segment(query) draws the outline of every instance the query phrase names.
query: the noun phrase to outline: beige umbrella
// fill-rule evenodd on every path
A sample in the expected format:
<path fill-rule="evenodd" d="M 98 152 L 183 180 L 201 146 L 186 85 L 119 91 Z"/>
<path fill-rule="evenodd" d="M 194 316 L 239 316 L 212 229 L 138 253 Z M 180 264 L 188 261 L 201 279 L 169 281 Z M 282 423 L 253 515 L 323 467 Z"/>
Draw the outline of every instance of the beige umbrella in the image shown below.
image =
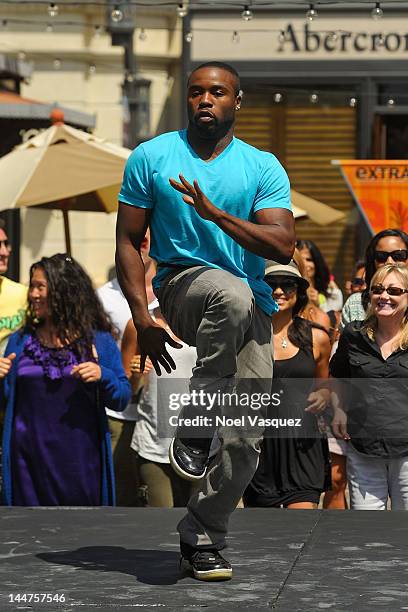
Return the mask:
<path fill-rule="evenodd" d="M 0 179 L 1 189 L 0 210 L 11 209 L 32 206 L 62 210 L 64 215 L 65 238 L 67 252 L 71 253 L 68 210 L 114 212 L 117 208 L 117 196 L 120 189 L 125 162 L 130 154 L 130 150 L 105 141 L 87 133 L 58 122 L 45 131 L 17 147 L 10 153 L 0 159 Z"/>
<path fill-rule="evenodd" d="M 307 217 L 307 215 L 306 211 L 297 206 L 295 206 L 292 202 L 292 211 L 295 219 L 298 219 L 303 217 Z"/>
<path fill-rule="evenodd" d="M 319 225 L 327 225 L 345 218 L 345 214 L 315 199 L 300 193 L 292 189 L 291 192 L 291 198 L 292 206 L 295 218 L 297 218 L 295 211 L 298 207 L 304 214 L 298 216 L 308 216 L 311 220 Z"/>

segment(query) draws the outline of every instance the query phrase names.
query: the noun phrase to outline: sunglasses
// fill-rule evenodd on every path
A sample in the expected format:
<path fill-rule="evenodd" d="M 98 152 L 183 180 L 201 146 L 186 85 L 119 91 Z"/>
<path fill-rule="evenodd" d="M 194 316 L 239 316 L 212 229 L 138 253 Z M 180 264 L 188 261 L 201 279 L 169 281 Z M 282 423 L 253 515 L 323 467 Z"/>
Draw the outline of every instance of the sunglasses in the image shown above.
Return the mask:
<path fill-rule="evenodd" d="M 0 240 L 0 248 L 4 246 L 7 249 L 11 249 L 11 245 L 7 239 L 3 240 Z"/>
<path fill-rule="evenodd" d="M 268 279 L 268 284 L 271 288 L 273 293 L 278 287 L 286 294 L 294 293 L 297 290 L 298 286 L 296 282 L 297 281 L 289 280 Z"/>
<path fill-rule="evenodd" d="M 385 263 L 390 256 L 395 262 L 405 262 L 408 258 L 408 249 L 400 249 L 389 252 L 387 251 L 375 251 L 374 256 L 375 260 L 379 263 Z"/>
<path fill-rule="evenodd" d="M 351 280 L 351 284 L 357 286 L 361 286 L 365 285 L 365 279 L 360 277 L 356 277 Z"/>
<path fill-rule="evenodd" d="M 374 285 L 370 290 L 372 294 L 377 295 L 381 295 L 385 290 L 388 295 L 393 296 L 400 296 L 404 294 L 404 293 L 408 293 L 408 289 L 405 289 L 398 287 L 391 286 L 387 287 L 383 287 L 385 286 L 378 284 L 380 285 Z"/>

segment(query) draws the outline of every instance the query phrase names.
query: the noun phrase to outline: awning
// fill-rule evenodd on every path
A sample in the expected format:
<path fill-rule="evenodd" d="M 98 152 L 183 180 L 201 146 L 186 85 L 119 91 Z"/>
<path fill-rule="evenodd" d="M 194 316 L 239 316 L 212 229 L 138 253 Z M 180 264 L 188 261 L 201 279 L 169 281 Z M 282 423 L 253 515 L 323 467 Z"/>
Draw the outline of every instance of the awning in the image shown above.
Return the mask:
<path fill-rule="evenodd" d="M 84 128 L 94 128 L 96 124 L 96 116 L 76 110 L 54 104 L 48 104 L 22 97 L 17 93 L 4 90 L 0 92 L 0 119 L 11 119 L 28 120 L 32 119 L 45 120 L 49 120 L 51 112 L 56 106 L 64 112 L 65 123 Z"/>

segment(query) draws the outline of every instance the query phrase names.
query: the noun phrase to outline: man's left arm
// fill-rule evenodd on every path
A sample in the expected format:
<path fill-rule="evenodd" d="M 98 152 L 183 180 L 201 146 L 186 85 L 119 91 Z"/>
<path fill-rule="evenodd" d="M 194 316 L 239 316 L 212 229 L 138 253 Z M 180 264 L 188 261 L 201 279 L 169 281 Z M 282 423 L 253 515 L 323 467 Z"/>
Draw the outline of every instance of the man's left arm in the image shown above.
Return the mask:
<path fill-rule="evenodd" d="M 281 263 L 288 263 L 293 255 L 295 240 L 294 220 L 292 212 L 287 208 L 279 207 L 261 208 L 254 213 L 255 222 L 244 220 L 228 213 L 220 209 L 212 203 L 202 191 L 195 180 L 192 185 L 180 174 L 180 183 L 170 178 L 170 184 L 183 195 L 183 201 L 194 207 L 196 211 L 203 219 L 212 221 L 244 248 L 253 253 L 266 259 L 271 259 Z"/>

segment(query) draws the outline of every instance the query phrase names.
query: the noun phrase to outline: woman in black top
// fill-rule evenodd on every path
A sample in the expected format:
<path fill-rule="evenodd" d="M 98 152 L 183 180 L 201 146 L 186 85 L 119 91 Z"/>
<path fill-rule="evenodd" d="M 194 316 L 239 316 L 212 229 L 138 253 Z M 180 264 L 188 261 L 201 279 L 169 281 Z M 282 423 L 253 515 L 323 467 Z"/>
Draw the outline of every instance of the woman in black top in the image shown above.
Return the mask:
<path fill-rule="evenodd" d="M 279 430 L 273 426 L 267 429 L 262 444 L 258 468 L 244 495 L 245 506 L 280 507 L 311 509 L 317 507 L 321 493 L 328 488 L 330 480 L 327 439 L 320 434 L 316 414 L 325 409 L 329 396 L 328 389 L 315 390 L 315 378 L 327 378 L 330 344 L 327 332 L 297 315 L 308 301 L 306 290 L 309 282 L 302 278 L 295 262 L 288 265 L 273 264 L 267 267 L 265 279 L 272 288 L 273 296 L 279 307 L 279 312 L 273 315 L 274 349 L 274 393 L 284 392 L 279 406 L 271 406 L 267 418 L 280 419 Z M 289 418 L 294 420 L 294 427 L 290 423 Z"/>
<path fill-rule="evenodd" d="M 408 420 L 407 416 L 408 378 L 408 268 L 404 265 L 385 265 L 377 270 L 371 280 L 369 309 L 365 321 L 349 323 L 340 338 L 338 348 L 330 363 L 330 374 L 338 379 L 335 383 L 337 399 L 332 426 L 335 436 L 349 441 L 347 464 L 351 509 L 386 509 L 389 495 L 393 509 L 408 509 Z M 348 407 L 347 415 L 342 406 Z"/>

